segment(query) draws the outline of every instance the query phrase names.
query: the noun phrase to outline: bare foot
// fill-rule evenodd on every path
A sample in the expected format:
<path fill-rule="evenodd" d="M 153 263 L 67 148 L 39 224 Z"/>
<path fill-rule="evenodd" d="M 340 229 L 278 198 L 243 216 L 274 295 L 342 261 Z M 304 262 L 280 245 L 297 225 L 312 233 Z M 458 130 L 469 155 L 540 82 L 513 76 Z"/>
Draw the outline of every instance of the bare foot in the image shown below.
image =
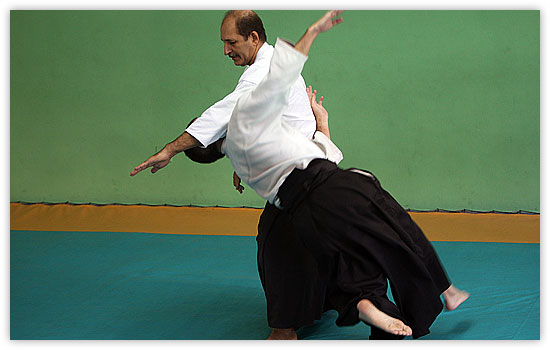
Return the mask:
<path fill-rule="evenodd" d="M 291 328 L 287 329 L 280 329 L 274 328 L 267 340 L 297 340 L 297 334 L 294 329 Z"/>
<path fill-rule="evenodd" d="M 454 310 L 466 300 L 468 299 L 470 295 L 468 292 L 461 290 L 457 288 L 451 284 L 451 286 L 443 293 L 445 301 L 445 306 L 446 310 L 450 311 Z"/>
<path fill-rule="evenodd" d="M 412 329 L 401 321 L 401 320 L 391 317 L 378 309 L 367 299 L 363 299 L 356 305 L 359 312 L 359 318 L 363 321 L 384 331 L 390 334 L 407 336 L 412 335 Z"/>

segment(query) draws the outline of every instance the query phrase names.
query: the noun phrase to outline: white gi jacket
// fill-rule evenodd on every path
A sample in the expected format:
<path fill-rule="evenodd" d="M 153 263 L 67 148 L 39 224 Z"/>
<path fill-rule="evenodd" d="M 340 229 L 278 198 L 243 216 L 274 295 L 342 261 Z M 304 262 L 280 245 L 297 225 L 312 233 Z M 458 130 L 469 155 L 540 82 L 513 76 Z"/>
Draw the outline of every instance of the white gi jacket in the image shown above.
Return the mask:
<path fill-rule="evenodd" d="M 291 126 L 282 118 L 292 88 L 298 78 L 307 58 L 282 39 L 278 38 L 267 76 L 253 89 L 246 91 L 238 100 L 228 125 L 227 134 L 222 146 L 222 152 L 228 156 L 237 175 L 262 197 L 278 207 L 279 205 L 276 195 L 279 188 L 287 177 L 296 168 L 304 170 L 313 159 L 328 159 L 338 164 L 343 158 L 341 151 L 322 133 L 316 132 L 312 141 Z"/>
<path fill-rule="evenodd" d="M 267 75 L 271 59 L 273 55 L 274 47 L 265 42 L 258 52 L 254 63 L 246 68 L 240 78 L 235 90 L 220 101 L 216 103 L 209 108 L 185 130 L 200 142 L 204 148 L 205 147 L 225 136 L 228 123 L 238 98 L 258 85 L 263 78 Z M 283 119 L 291 126 L 305 135 L 306 137 L 311 139 L 316 129 L 316 125 L 315 121 L 306 92 L 306 86 L 303 77 L 300 75 L 291 88 L 288 103 L 283 113 Z"/>

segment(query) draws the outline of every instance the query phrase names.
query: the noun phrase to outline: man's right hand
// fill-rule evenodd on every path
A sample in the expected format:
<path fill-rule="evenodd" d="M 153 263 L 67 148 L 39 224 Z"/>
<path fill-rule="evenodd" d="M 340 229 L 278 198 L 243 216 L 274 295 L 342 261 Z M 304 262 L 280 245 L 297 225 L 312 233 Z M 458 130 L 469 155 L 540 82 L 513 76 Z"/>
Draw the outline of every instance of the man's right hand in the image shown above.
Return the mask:
<path fill-rule="evenodd" d="M 143 170 L 144 170 L 152 166 L 151 173 L 155 173 L 169 164 L 170 160 L 172 157 L 168 151 L 164 147 L 161 151 L 147 159 L 147 160 L 136 167 L 130 174 L 130 176 L 134 176 Z"/>
<path fill-rule="evenodd" d="M 133 176 L 147 168 L 152 167 L 151 173 L 155 173 L 169 164 L 171 158 L 177 154 L 187 149 L 200 145 L 199 141 L 187 132 L 185 132 L 173 141 L 165 146 L 161 151 L 156 154 L 152 156 L 144 162 L 136 167 L 130 174 L 130 176 Z"/>

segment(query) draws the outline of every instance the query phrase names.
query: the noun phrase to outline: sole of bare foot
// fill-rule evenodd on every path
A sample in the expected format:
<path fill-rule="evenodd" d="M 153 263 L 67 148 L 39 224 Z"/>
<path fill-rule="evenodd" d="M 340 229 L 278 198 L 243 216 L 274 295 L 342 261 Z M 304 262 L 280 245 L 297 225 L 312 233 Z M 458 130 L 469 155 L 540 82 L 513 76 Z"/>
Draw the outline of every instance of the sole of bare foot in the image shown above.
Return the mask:
<path fill-rule="evenodd" d="M 273 329 L 272 333 L 270 335 L 267 339 L 268 340 L 297 340 L 297 333 L 292 329 Z"/>
<path fill-rule="evenodd" d="M 356 305 L 359 312 L 359 319 L 363 321 L 369 325 L 374 326 L 384 331 L 384 332 L 396 335 L 408 336 L 412 335 L 412 329 L 400 320 L 392 317 L 381 311 L 370 301 L 366 299 L 363 299 Z"/>
<path fill-rule="evenodd" d="M 446 311 L 452 311 L 454 310 L 470 297 L 470 295 L 468 292 L 458 289 L 452 285 L 444 292 L 445 306 Z"/>

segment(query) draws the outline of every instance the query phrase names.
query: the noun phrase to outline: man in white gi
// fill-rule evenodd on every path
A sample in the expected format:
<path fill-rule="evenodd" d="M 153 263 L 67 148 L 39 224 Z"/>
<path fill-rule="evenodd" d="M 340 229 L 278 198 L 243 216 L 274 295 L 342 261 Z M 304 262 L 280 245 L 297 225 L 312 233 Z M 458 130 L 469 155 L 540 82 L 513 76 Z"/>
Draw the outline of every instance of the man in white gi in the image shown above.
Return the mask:
<path fill-rule="evenodd" d="M 258 270 L 267 301 L 268 325 L 274 329 L 268 339 L 296 339 L 296 328 L 310 324 L 320 317 L 324 310 L 325 282 L 319 279 L 315 260 L 296 237 L 288 223 L 289 218 L 268 202 L 260 219 L 258 230 Z M 148 167 L 152 167 L 151 172 L 155 173 L 168 164 L 173 156 L 184 150 L 192 160 L 192 154 L 211 150 L 214 142 L 225 136 L 228 123 L 238 98 L 255 87 L 267 75 L 274 48 L 266 42 L 266 34 L 261 20 L 257 14 L 252 11 L 228 11 L 223 19 L 220 32 L 224 48 L 224 54 L 231 58 L 236 66 L 247 66 L 239 80 L 235 90 L 220 101 L 210 107 L 190 124 L 182 135 L 133 170 L 131 177 Z M 288 102 L 282 117 L 288 124 L 309 139 L 313 137 L 316 127 L 306 90 L 304 79 L 301 74 L 291 87 Z M 243 190 L 238 177 L 234 173 L 234 184 L 239 193 Z"/>
<path fill-rule="evenodd" d="M 239 97 L 256 86 L 267 74 L 274 48 L 266 42 L 266 35 L 260 20 L 253 11 L 229 11 L 222 22 L 221 31 L 221 39 L 224 44 L 224 54 L 231 58 L 237 66 L 247 66 L 242 74 L 234 91 L 210 107 L 186 129 L 184 133 L 167 145 L 159 152 L 135 168 L 131 176 L 148 167 L 152 167 L 151 172 L 154 173 L 169 164 L 171 158 L 182 151 L 197 146 L 206 147 L 225 136 L 231 114 Z M 285 121 L 301 132 L 310 139 L 315 131 L 315 122 L 306 93 L 306 88 L 304 80 L 301 75 L 292 86 L 288 104 L 283 115 Z M 240 19 L 245 18 L 244 26 L 249 25 L 250 32 L 245 34 L 239 32 Z M 259 21 L 260 30 L 257 26 L 254 26 L 248 22 Z"/>

